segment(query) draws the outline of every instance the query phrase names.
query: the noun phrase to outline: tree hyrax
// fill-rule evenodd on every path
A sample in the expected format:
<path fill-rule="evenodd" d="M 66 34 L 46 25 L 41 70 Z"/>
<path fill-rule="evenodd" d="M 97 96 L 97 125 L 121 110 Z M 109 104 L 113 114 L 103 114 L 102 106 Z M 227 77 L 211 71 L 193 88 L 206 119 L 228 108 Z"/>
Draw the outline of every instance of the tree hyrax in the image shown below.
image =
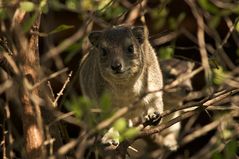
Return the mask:
<path fill-rule="evenodd" d="M 163 85 L 162 74 L 160 68 L 155 52 L 148 40 L 148 33 L 144 27 L 139 27 L 117 26 L 112 28 L 101 31 L 95 31 L 90 33 L 88 38 L 92 45 L 92 47 L 88 54 L 82 60 L 80 68 L 80 81 L 83 95 L 98 102 L 103 93 L 107 92 L 110 95 L 112 104 L 112 109 L 130 105 L 139 98 L 142 98 L 139 105 L 135 105 L 135 107 L 124 116 L 128 119 L 133 119 L 139 117 L 146 117 L 146 120 L 154 117 L 163 112 L 162 90 Z M 147 92 L 152 92 L 148 94 Z"/>

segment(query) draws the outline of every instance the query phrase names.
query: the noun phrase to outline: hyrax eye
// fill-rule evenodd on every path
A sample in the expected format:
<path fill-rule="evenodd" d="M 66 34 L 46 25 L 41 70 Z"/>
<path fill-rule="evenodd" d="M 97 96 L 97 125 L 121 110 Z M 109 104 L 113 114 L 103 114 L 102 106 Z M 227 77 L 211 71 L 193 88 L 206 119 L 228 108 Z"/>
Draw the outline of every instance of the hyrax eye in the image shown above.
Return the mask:
<path fill-rule="evenodd" d="M 104 58 L 107 54 L 107 50 L 105 48 L 101 48 L 101 54 Z"/>
<path fill-rule="evenodd" d="M 127 50 L 129 54 L 133 54 L 134 53 L 134 49 L 133 45 L 129 45 L 131 46 L 128 46 Z"/>

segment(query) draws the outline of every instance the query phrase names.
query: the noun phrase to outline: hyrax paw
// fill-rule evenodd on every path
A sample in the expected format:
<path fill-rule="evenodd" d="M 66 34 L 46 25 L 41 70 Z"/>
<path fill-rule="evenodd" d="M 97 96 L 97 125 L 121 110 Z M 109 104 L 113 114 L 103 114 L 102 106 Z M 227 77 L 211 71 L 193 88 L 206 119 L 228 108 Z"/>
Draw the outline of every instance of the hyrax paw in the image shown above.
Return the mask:
<path fill-rule="evenodd" d="M 166 147 L 170 150 L 172 151 L 176 151 L 178 148 L 178 143 L 175 136 L 173 135 L 175 134 L 170 134 L 165 137 L 164 138 L 164 142 L 163 142 Z"/>
<path fill-rule="evenodd" d="M 112 139 L 103 140 L 103 138 L 101 141 L 104 146 L 113 146 L 117 147 L 119 144 L 120 143 L 116 140 Z"/>
<path fill-rule="evenodd" d="M 119 143 L 119 132 L 115 130 L 112 128 L 101 138 L 101 142 L 103 145 L 109 147 L 107 146 L 118 147 Z"/>
<path fill-rule="evenodd" d="M 171 141 L 165 141 L 164 144 L 168 149 L 172 151 L 176 151 L 178 149 L 178 145 L 177 142 Z"/>
<path fill-rule="evenodd" d="M 161 116 L 159 112 L 155 111 L 156 112 L 150 113 L 144 117 L 145 119 L 144 125 L 151 125 L 155 126 L 160 122 L 161 118 Z"/>

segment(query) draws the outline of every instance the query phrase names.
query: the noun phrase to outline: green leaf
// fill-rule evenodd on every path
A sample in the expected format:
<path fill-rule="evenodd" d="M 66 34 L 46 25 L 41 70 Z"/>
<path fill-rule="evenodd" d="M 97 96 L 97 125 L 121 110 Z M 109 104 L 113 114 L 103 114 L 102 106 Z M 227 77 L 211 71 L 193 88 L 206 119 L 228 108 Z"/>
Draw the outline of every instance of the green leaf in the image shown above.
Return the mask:
<path fill-rule="evenodd" d="M 216 152 L 212 155 L 212 159 L 223 159 L 222 155 L 220 153 Z"/>
<path fill-rule="evenodd" d="M 84 1 L 80 1 L 81 8 L 85 10 L 95 10 L 93 1 L 89 0 L 82 0 Z"/>
<path fill-rule="evenodd" d="M 221 18 L 220 16 L 213 16 L 211 20 L 209 22 L 209 27 L 214 29 L 220 24 Z"/>
<path fill-rule="evenodd" d="M 23 25 L 23 30 L 25 33 L 29 31 L 35 21 L 37 17 L 37 13 L 35 12 L 33 16 L 32 16 L 28 19 L 27 20 Z"/>
<path fill-rule="evenodd" d="M 169 28 L 173 30 L 179 29 L 178 28 L 178 27 L 183 20 L 185 19 L 186 15 L 183 11 L 182 14 L 181 12 L 177 18 L 171 17 L 170 17 L 168 21 L 169 23 Z"/>
<path fill-rule="evenodd" d="M 101 97 L 100 99 L 99 106 L 101 110 L 101 112 L 100 116 L 101 120 L 103 120 L 110 117 L 111 116 L 113 111 L 112 112 L 111 105 L 111 100 L 110 96 L 106 91 Z"/>
<path fill-rule="evenodd" d="M 107 93 L 105 93 L 101 96 L 100 101 L 100 106 L 102 110 L 108 112 L 111 106 L 111 102 L 110 95 Z"/>
<path fill-rule="evenodd" d="M 33 2 L 27 1 L 22 1 L 24 2 L 20 2 L 20 9 L 27 12 L 32 12 L 35 8 L 35 4 Z"/>
<path fill-rule="evenodd" d="M 174 17 L 170 17 L 168 23 L 169 21 L 169 28 L 173 30 L 175 30 L 178 26 L 176 19 Z"/>
<path fill-rule="evenodd" d="M 119 118 L 118 121 L 117 119 L 113 125 L 113 128 L 119 132 L 120 133 L 124 131 L 125 131 L 126 127 L 127 127 L 127 123 L 126 119 L 123 118 Z"/>
<path fill-rule="evenodd" d="M 165 24 L 166 23 L 169 12 L 170 11 L 166 8 L 162 8 L 161 10 L 157 9 L 153 9 L 149 11 L 151 12 L 149 12 L 151 15 L 152 19 L 154 22 L 153 28 L 156 30 L 158 30 L 162 28 L 163 28 L 163 27 Z"/>
<path fill-rule="evenodd" d="M 64 62 L 69 63 L 75 55 L 79 53 L 79 51 L 82 47 L 82 40 L 79 40 L 79 42 L 77 42 L 68 47 L 65 51 L 68 52 L 67 56 L 65 57 Z"/>
<path fill-rule="evenodd" d="M 121 15 L 125 12 L 125 8 L 124 8 L 120 6 L 116 6 L 118 7 L 113 7 L 107 8 L 107 11 L 106 8 L 104 12 L 102 12 L 103 16 L 105 16 L 106 19 L 111 19 L 115 17 L 117 17 Z"/>
<path fill-rule="evenodd" d="M 219 67 L 217 68 L 212 69 L 213 73 L 213 82 L 218 85 L 222 84 L 225 80 L 227 78 L 227 74 L 223 69 L 221 66 L 217 66 Z"/>
<path fill-rule="evenodd" d="M 239 58 L 239 49 L 237 47 L 236 54 Z"/>
<path fill-rule="evenodd" d="M 198 1 L 200 6 L 205 10 L 211 13 L 218 15 L 220 15 L 220 11 L 219 8 L 218 8 L 207 0 L 200 0 Z"/>
<path fill-rule="evenodd" d="M 128 129 L 124 132 L 123 136 L 127 139 L 130 139 L 136 136 L 139 132 L 139 130 L 137 128 L 133 127 Z"/>
<path fill-rule="evenodd" d="M 91 101 L 87 98 L 83 97 L 73 96 L 70 100 L 66 101 L 65 105 L 67 109 L 74 112 L 78 118 L 80 118 L 89 113 L 90 113 L 90 109 L 93 104 L 92 105 L 92 101 Z"/>
<path fill-rule="evenodd" d="M 185 19 L 186 15 L 185 11 L 184 13 L 183 11 L 182 14 L 181 12 L 177 18 L 177 22 L 180 23 Z"/>
<path fill-rule="evenodd" d="M 105 0 L 103 1 L 99 1 L 99 2 L 97 9 L 99 10 L 103 10 L 101 9 L 105 8 L 106 4 L 107 6 L 109 2 L 110 3 L 111 0 Z"/>
<path fill-rule="evenodd" d="M 3 48 L 0 44 L 0 53 L 5 50 Z"/>
<path fill-rule="evenodd" d="M 58 11 L 63 10 L 65 6 L 64 6 L 57 0 L 49 0 L 51 1 L 48 0 L 48 5 L 54 10 Z"/>
<path fill-rule="evenodd" d="M 70 29 L 74 28 L 74 26 L 72 25 L 67 25 L 63 24 L 59 26 L 50 32 L 49 34 L 53 34 L 56 33 Z"/>
<path fill-rule="evenodd" d="M 171 59 L 173 57 L 174 53 L 174 49 L 171 47 L 161 47 L 159 50 L 159 55 L 160 59 Z"/>
<path fill-rule="evenodd" d="M 67 0 L 66 3 L 67 8 L 71 10 L 76 10 L 77 8 L 77 0 Z"/>
<path fill-rule="evenodd" d="M 0 8 L 0 20 L 2 20 L 6 18 L 7 17 L 6 10 L 2 8 Z"/>
<path fill-rule="evenodd" d="M 40 9 L 43 13 L 47 13 L 48 11 L 48 9 L 47 0 L 41 0 L 40 3 L 39 7 Z"/>
<path fill-rule="evenodd" d="M 235 29 L 238 33 L 239 31 L 239 21 L 237 21 L 237 23 L 235 25 Z"/>
<path fill-rule="evenodd" d="M 67 109 L 73 112 L 75 112 L 73 113 L 77 116 L 75 117 L 81 118 L 83 113 L 81 109 L 79 108 L 78 101 L 76 97 L 72 97 L 72 99 L 65 102 L 65 105 Z"/>
<path fill-rule="evenodd" d="M 230 141 L 225 147 L 224 154 L 225 152 L 225 159 L 230 159 L 235 158 L 237 150 L 237 142 L 234 140 Z"/>

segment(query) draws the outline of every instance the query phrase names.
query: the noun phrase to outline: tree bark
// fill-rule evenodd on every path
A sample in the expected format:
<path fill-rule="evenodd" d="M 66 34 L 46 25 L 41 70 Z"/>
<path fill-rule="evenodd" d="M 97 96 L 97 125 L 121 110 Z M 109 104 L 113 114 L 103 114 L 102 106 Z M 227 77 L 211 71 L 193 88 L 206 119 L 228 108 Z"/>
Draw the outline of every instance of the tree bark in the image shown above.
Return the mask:
<path fill-rule="evenodd" d="M 45 159 L 45 151 L 43 143 L 44 143 L 44 136 L 42 124 L 41 111 L 40 112 L 39 88 L 31 89 L 31 85 L 32 86 L 39 81 L 39 76 L 40 64 L 39 60 L 38 39 L 38 34 L 29 34 L 29 37 L 27 38 L 21 29 L 20 24 L 23 18 L 17 14 L 23 15 L 21 11 L 16 11 L 14 17 L 16 17 L 13 22 L 14 25 L 13 30 L 13 34 L 15 37 L 15 41 L 17 52 L 16 59 L 18 65 L 20 69 L 20 74 L 16 76 L 16 79 L 19 84 L 19 95 L 23 111 L 22 115 L 23 119 L 22 120 L 23 124 L 24 138 L 25 144 L 26 158 L 31 159 Z M 36 20 L 31 28 L 30 32 L 35 30 L 35 32 L 39 31 L 40 21 L 41 16 L 39 12 Z"/>

